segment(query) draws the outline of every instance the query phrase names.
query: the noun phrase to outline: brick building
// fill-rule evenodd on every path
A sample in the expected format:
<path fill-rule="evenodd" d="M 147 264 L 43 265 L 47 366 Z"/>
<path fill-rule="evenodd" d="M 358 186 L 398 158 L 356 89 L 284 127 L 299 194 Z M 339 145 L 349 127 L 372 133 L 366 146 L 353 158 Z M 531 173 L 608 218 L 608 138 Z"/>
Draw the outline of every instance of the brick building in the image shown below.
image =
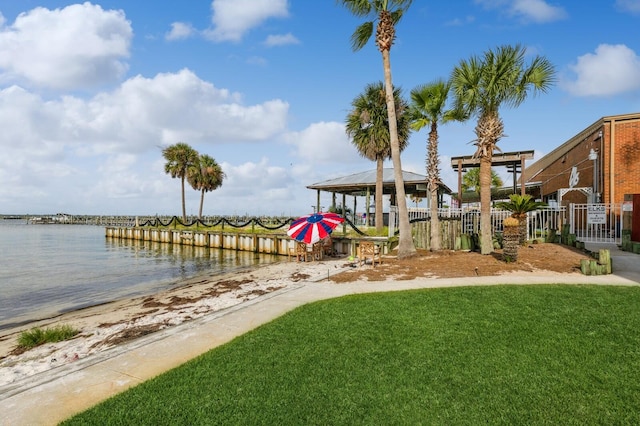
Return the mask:
<path fill-rule="evenodd" d="M 548 154 L 526 168 L 520 178 L 525 184 L 539 187 L 539 197 L 551 205 L 567 205 L 571 203 L 623 203 L 625 194 L 640 194 L 640 113 L 602 117 Z"/>

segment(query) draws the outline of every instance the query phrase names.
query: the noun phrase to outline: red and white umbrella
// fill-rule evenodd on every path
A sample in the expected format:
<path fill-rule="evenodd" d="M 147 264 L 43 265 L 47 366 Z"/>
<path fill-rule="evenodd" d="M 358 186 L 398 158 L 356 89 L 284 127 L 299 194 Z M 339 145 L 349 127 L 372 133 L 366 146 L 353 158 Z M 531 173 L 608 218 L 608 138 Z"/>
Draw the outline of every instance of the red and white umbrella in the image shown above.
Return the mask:
<path fill-rule="evenodd" d="M 325 212 L 320 212 L 301 217 L 292 222 L 287 233 L 290 237 L 298 241 L 304 242 L 308 244 L 313 244 L 329 236 L 332 231 L 341 223 L 344 222 L 344 218 L 335 213 Z"/>

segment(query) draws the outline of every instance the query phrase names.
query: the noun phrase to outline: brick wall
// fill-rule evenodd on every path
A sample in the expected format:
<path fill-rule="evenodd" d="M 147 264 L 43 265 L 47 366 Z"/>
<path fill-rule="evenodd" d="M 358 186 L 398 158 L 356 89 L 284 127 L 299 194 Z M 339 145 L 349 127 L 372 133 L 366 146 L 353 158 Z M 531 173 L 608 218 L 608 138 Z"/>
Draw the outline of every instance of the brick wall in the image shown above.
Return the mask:
<path fill-rule="evenodd" d="M 624 194 L 635 194 L 640 193 L 640 119 L 631 119 L 622 121 L 613 121 L 612 133 L 615 139 L 613 155 L 614 155 L 613 177 L 614 181 L 613 196 L 613 202 L 620 203 L 624 200 Z M 607 192 L 608 198 L 610 201 L 610 167 L 608 163 L 605 167 L 605 180 L 607 187 Z"/>
<path fill-rule="evenodd" d="M 578 173 L 578 180 L 572 187 L 577 188 L 584 187 L 593 189 L 594 173 L 594 161 L 588 159 L 591 149 L 595 150 L 598 154 L 597 166 L 598 192 L 602 193 L 601 202 L 622 203 L 625 194 L 640 194 L 640 120 L 636 114 L 633 118 L 626 117 L 617 120 L 613 117 L 603 122 L 601 127 L 588 134 L 572 148 L 557 160 L 535 176 L 535 180 L 542 182 L 541 189 L 543 197 L 553 194 L 562 188 L 570 188 L 569 181 L 574 165 Z M 562 204 L 567 205 L 571 203 L 585 203 L 590 201 L 589 196 L 579 191 L 575 190 L 566 193 L 562 198 Z M 614 137 L 613 152 L 613 188 L 611 184 L 611 165 L 612 155 L 610 141 Z M 598 136 L 602 130 L 602 139 Z"/>
<path fill-rule="evenodd" d="M 574 182 L 573 188 L 593 188 L 594 162 L 589 159 L 589 154 L 592 149 L 599 151 L 600 142 L 597 133 L 590 135 L 539 174 L 535 179 L 542 182 L 542 194 L 547 195 L 555 193 L 560 189 L 570 187 L 570 180 L 574 166 L 576 169 L 578 181 Z M 572 203 L 586 203 L 590 201 L 587 194 L 577 190 L 566 193 L 562 198 L 563 206 Z"/>

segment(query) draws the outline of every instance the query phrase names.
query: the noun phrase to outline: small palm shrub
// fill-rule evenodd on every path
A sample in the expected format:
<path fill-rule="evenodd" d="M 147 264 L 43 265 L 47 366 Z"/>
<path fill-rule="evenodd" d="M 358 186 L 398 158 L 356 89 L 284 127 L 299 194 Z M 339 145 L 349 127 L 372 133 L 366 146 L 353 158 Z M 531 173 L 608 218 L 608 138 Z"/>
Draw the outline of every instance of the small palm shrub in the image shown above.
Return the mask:
<path fill-rule="evenodd" d="M 520 230 L 519 242 L 522 246 L 526 243 L 527 231 L 527 213 L 547 206 L 547 203 L 535 201 L 530 195 L 526 194 L 524 196 L 517 194 L 511 194 L 509 202 L 500 202 L 496 204 L 496 207 L 504 210 L 510 211 L 512 217 L 518 219 Z"/>

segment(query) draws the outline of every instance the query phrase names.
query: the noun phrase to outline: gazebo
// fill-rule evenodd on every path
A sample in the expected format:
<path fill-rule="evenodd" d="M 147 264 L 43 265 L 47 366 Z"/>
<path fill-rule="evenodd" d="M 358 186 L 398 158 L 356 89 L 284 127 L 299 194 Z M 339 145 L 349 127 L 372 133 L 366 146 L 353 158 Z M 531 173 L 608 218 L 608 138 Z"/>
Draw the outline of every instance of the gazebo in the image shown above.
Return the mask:
<path fill-rule="evenodd" d="M 505 195 L 517 193 L 518 172 L 521 176 L 525 169 L 525 160 L 533 159 L 534 155 L 534 150 L 528 150 L 522 151 L 499 153 L 494 153 L 492 157 L 492 166 L 506 166 L 508 171 L 512 173 L 513 177 L 513 185 L 511 189 L 507 188 L 496 190 L 492 190 L 492 198 L 505 198 Z M 480 166 L 480 159 L 473 156 L 460 156 L 451 158 L 451 165 L 454 171 L 458 171 L 458 192 L 454 195 L 458 202 L 458 207 L 461 207 L 463 202 L 470 202 L 480 199 L 475 193 L 462 193 L 462 172 L 470 168 L 476 168 Z M 521 184 L 520 189 L 521 196 L 526 193 L 530 193 L 530 189 Z"/>
<path fill-rule="evenodd" d="M 354 196 L 354 202 L 353 211 L 356 212 L 356 200 L 358 196 L 363 196 L 367 198 L 365 211 L 369 218 L 369 198 L 375 194 L 376 178 L 376 169 L 368 171 L 336 178 L 312 184 L 307 186 L 308 189 L 313 189 L 317 191 L 317 210 L 320 211 L 320 195 L 321 191 L 332 193 L 332 204 L 335 208 L 336 200 L 336 194 L 342 194 L 342 205 L 346 207 L 346 195 Z M 427 177 L 413 172 L 403 171 L 404 186 L 406 195 L 414 195 L 423 198 L 427 198 Z M 383 194 L 387 195 L 391 195 L 391 204 L 395 206 L 396 193 L 394 173 L 394 168 L 385 168 L 383 171 Z M 443 202 L 443 194 L 451 194 L 451 190 L 444 184 L 440 183 L 438 191 L 439 207 Z"/>

